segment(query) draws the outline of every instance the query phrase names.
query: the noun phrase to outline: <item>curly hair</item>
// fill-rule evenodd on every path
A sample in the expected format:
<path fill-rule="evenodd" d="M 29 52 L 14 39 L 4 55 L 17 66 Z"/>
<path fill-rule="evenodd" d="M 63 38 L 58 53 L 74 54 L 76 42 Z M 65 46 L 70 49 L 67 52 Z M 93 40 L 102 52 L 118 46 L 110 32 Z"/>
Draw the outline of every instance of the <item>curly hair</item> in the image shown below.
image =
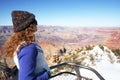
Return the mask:
<path fill-rule="evenodd" d="M 36 30 L 35 31 L 36 26 L 35 28 L 36 25 L 35 24 L 31 24 L 30 27 L 29 27 L 22 31 L 18 32 L 14 32 L 9 38 L 6 42 L 4 46 L 4 52 L 7 57 L 13 57 L 13 54 L 16 49 L 18 45 L 20 45 L 21 42 L 25 41 L 27 44 L 28 46 L 31 42 L 35 41 L 35 37 L 34 33 Z"/>

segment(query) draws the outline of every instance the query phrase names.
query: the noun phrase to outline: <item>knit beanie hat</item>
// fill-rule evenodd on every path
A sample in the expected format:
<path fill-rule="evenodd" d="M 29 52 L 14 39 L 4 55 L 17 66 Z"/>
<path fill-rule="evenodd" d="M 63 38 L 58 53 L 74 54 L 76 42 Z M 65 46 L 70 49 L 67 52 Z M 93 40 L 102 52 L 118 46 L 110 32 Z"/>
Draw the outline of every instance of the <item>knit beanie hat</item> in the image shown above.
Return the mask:
<path fill-rule="evenodd" d="M 12 20 L 13 24 L 14 32 L 18 32 L 24 30 L 29 27 L 31 23 L 33 23 L 37 25 L 37 22 L 35 18 L 35 15 L 26 11 L 12 11 Z"/>

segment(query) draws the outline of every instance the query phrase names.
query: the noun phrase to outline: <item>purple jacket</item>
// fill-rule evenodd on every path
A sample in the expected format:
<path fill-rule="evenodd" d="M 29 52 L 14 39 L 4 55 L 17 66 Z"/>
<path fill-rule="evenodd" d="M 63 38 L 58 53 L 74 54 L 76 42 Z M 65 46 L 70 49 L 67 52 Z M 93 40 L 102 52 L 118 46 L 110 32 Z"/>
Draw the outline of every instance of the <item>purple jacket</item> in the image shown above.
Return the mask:
<path fill-rule="evenodd" d="M 19 73 L 18 77 L 19 75 L 19 80 L 48 80 L 49 77 L 48 72 L 45 68 L 42 68 L 37 69 L 38 72 L 39 70 L 40 69 L 40 72 L 35 73 L 37 72 L 35 71 L 37 66 L 42 63 L 43 64 L 42 62 L 38 64 L 37 65 L 38 50 L 36 46 L 36 44 L 32 43 L 30 44 L 29 45 L 24 47 L 23 49 L 22 47 L 18 53 L 17 57 L 18 57 L 19 69 Z M 40 50 L 38 51 L 42 53 L 43 53 L 42 49 Z"/>

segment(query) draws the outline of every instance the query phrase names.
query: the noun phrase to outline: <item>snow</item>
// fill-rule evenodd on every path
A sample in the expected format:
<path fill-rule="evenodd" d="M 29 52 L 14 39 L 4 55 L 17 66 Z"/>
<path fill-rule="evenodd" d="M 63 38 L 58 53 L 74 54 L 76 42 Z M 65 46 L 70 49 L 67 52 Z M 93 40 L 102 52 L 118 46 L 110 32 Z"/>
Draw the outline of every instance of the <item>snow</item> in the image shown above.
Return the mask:
<path fill-rule="evenodd" d="M 104 50 L 100 49 L 99 46 L 97 46 L 93 48 L 94 49 L 89 52 L 93 54 L 99 53 L 98 54 L 100 55 L 96 56 L 96 60 L 97 64 L 94 66 L 89 66 L 91 67 L 98 71 L 104 78 L 106 80 L 120 80 L 120 63 L 117 63 L 117 59 L 113 52 L 111 50 L 104 46 Z M 88 71 L 84 70 L 80 70 L 82 71 L 80 72 L 85 74 L 82 74 L 88 76 L 93 77 L 94 80 L 100 80 L 97 78 L 92 76 L 96 76 L 92 73 L 92 74 L 87 70 Z M 110 57 L 112 58 L 109 58 Z"/>
<path fill-rule="evenodd" d="M 91 65 L 89 64 L 90 66 L 91 67 L 100 73 L 105 80 L 120 80 L 120 63 L 117 63 L 117 58 L 112 51 L 105 46 L 104 45 L 104 49 L 102 49 L 98 46 L 95 46 L 92 50 L 84 51 L 90 54 L 93 54 L 94 56 L 95 61 L 96 65 Z M 85 76 L 91 78 L 94 80 L 100 80 L 93 72 L 85 69 L 82 69 L 81 67 L 80 72 L 82 76 Z M 57 79 L 58 80 L 58 79 L 61 80 L 75 80 L 75 77 L 70 78 L 70 75 L 69 78 L 71 79 L 65 79 L 66 77 L 67 76 L 63 76 L 63 75 Z M 89 63 L 91 63 L 89 59 L 87 59 L 84 61 L 88 64 Z M 56 79 L 52 79 L 55 80 L 56 80 Z"/>
<path fill-rule="evenodd" d="M 104 60 L 100 62 L 95 66 L 90 66 L 99 72 L 103 77 L 105 80 L 120 80 L 120 63 L 113 63 L 113 64 L 105 60 L 104 62 Z M 90 71 L 83 69 L 81 69 L 81 71 L 82 75 L 92 78 L 94 80 L 99 80 L 97 76 L 93 73 Z"/>
<path fill-rule="evenodd" d="M 97 70 L 105 79 L 106 80 L 120 80 L 120 63 L 114 63 L 112 64 L 106 61 L 107 62 L 102 61 L 104 62 L 99 63 L 99 65 L 94 67 L 93 68 Z"/>

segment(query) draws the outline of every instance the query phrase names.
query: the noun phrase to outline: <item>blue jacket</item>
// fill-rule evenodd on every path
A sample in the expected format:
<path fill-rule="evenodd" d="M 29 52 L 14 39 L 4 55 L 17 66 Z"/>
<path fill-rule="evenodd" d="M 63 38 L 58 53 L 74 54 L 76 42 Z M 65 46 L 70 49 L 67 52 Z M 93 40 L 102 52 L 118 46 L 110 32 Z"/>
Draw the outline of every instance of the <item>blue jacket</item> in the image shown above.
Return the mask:
<path fill-rule="evenodd" d="M 37 62 L 39 62 L 36 60 L 40 60 L 36 58 L 38 58 L 38 54 L 40 54 L 38 52 L 41 52 L 43 55 L 43 51 L 42 50 L 38 51 L 37 46 L 36 48 L 36 44 L 32 43 L 27 46 L 23 48 L 19 51 L 17 56 L 18 56 L 19 69 L 19 73 L 18 77 L 19 75 L 19 80 L 48 80 L 49 77 L 48 72 L 45 68 L 35 68 L 41 64 L 41 63 L 44 64 L 42 62 L 38 64 Z"/>

